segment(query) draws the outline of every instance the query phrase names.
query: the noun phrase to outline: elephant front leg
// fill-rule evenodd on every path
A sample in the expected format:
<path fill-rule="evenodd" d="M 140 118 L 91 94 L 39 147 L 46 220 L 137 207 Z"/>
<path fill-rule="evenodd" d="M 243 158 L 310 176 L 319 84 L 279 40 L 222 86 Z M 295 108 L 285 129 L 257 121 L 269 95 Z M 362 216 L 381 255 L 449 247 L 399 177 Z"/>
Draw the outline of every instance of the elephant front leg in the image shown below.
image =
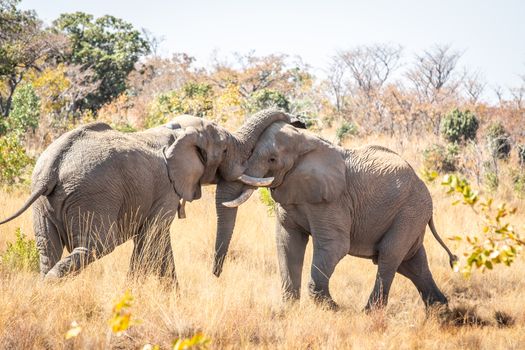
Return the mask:
<path fill-rule="evenodd" d="M 295 300 L 300 299 L 300 294 L 302 271 L 305 251 L 308 240 L 308 235 L 300 230 L 296 229 L 284 228 L 281 223 L 277 220 L 276 227 L 276 237 L 277 251 L 284 301 Z"/>
<path fill-rule="evenodd" d="M 311 270 L 311 279 L 308 286 L 310 296 L 318 303 L 326 304 L 330 308 L 335 310 L 339 307 L 333 300 L 329 291 L 329 280 L 334 271 L 337 264 L 348 252 L 348 244 L 338 239 L 320 239 L 314 236 L 314 242 L 313 260 Z"/>
<path fill-rule="evenodd" d="M 158 233 L 142 232 L 134 237 L 134 247 L 130 262 L 129 276 L 135 278 L 141 275 L 146 275 L 153 274 L 159 277 L 167 285 L 177 287 L 177 281 L 174 258 L 170 240 L 169 227 L 160 234 Z"/>

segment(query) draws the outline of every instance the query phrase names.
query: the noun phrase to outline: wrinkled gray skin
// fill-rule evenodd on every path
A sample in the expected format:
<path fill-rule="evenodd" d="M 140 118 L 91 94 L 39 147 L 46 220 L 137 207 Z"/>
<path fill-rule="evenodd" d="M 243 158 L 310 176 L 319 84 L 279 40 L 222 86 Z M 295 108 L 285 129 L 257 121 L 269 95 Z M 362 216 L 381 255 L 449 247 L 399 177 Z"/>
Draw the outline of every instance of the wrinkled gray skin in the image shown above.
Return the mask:
<path fill-rule="evenodd" d="M 391 284 L 396 271 L 413 281 L 427 306 L 437 303 L 446 304 L 448 300 L 437 287 L 429 269 L 423 241 L 426 226 L 429 225 L 433 234 L 449 255 L 451 264 L 456 259 L 437 235 L 432 218 L 433 207 L 431 197 L 427 188 L 407 162 L 394 152 L 381 146 L 370 146 L 349 150 L 337 147 L 313 135 L 282 123 L 273 123 L 262 135 L 246 165 L 246 174 L 254 176 L 276 177 L 271 186 L 271 193 L 277 204 L 276 238 L 280 271 L 285 298 L 297 299 L 300 295 L 301 275 L 305 250 L 310 235 L 313 241 L 313 259 L 308 287 L 310 295 L 316 300 L 326 302 L 332 307 L 336 307 L 329 293 L 329 280 L 338 262 L 347 254 L 354 256 L 372 259 L 378 266 L 375 284 L 366 306 L 366 310 L 386 305 Z"/>
<path fill-rule="evenodd" d="M 293 116 L 274 109 L 268 109 L 259 112 L 250 117 L 235 133 L 231 134 L 231 142 L 228 143 L 228 148 L 224 158 L 219 167 L 217 174 L 216 202 L 217 220 L 217 225 L 215 251 L 213 266 L 213 272 L 217 277 L 221 274 L 225 257 L 227 253 L 232 236 L 237 213 L 237 208 L 224 207 L 221 203 L 233 200 L 239 196 L 243 189 L 244 185 L 236 180 L 243 173 L 244 169 L 242 165 L 249 157 L 261 133 L 270 125 L 278 121 L 304 128 L 304 124 L 300 120 Z"/>
<path fill-rule="evenodd" d="M 133 236 L 134 246 L 130 267 L 131 274 L 140 269 L 155 273 L 170 280 L 176 280 L 171 246 L 169 242 L 169 228 L 182 199 L 189 201 L 200 197 L 200 185 L 217 183 L 216 199 L 217 207 L 217 233 L 213 272 L 219 276 L 232 235 L 237 209 L 224 207 L 221 203 L 236 198 L 244 186 L 235 180 L 243 171 L 242 163 L 247 160 L 257 140 L 266 127 L 277 121 L 294 122 L 291 116 L 276 110 L 265 110 L 254 115 L 234 134 L 212 123 L 192 116 L 181 116 L 164 125 L 141 132 L 124 134 L 111 129 L 106 123 L 95 123 L 81 127 L 63 135 L 47 148 L 37 162 L 33 175 L 32 195 L 20 210 L 0 224 L 14 219 L 34 203 L 34 229 L 40 256 L 41 274 L 49 278 L 60 277 L 81 269 L 95 259 L 110 253 L 117 246 Z M 60 261 L 65 246 L 71 254 Z M 170 171 L 169 178 L 162 152 L 163 148 Z"/>
<path fill-rule="evenodd" d="M 214 124 L 192 116 L 180 116 L 168 124 L 137 133 L 120 133 L 104 123 L 94 123 L 83 126 L 64 134 L 49 146 L 38 159 L 32 176 L 32 194 L 22 209 L 1 224 L 18 216 L 33 203 L 33 222 L 37 245 L 40 255 L 40 273 L 47 278 L 59 278 L 80 270 L 94 260 L 112 252 L 116 246 L 131 238 L 135 241 L 130 266 L 131 274 L 141 270 L 153 273 L 169 281 L 176 282 L 175 268 L 169 234 L 169 227 L 180 205 L 180 200 L 191 201 L 201 197 L 201 184 L 215 181 L 215 175 L 230 141 L 230 133 Z M 72 254 L 61 259 L 64 247 Z"/>

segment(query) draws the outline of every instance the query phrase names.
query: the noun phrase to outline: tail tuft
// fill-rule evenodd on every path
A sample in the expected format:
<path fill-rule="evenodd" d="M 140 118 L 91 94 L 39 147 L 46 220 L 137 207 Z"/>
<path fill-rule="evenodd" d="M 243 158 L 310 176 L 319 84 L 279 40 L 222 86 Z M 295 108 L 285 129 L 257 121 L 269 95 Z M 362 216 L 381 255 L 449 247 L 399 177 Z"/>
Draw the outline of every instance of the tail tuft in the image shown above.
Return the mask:
<path fill-rule="evenodd" d="M 459 260 L 459 258 L 455 255 L 451 255 L 449 261 L 451 268 L 454 268 L 454 266 Z"/>

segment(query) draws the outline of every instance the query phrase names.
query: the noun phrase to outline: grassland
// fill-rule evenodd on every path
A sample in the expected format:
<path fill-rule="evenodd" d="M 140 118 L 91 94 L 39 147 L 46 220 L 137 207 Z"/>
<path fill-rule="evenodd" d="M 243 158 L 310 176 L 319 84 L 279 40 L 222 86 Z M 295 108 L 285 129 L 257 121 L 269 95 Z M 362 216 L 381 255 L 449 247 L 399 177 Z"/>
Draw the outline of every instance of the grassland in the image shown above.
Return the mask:
<path fill-rule="evenodd" d="M 512 267 L 499 267 L 485 274 L 477 273 L 468 281 L 449 268 L 446 254 L 430 234 L 425 237 L 432 272 L 439 286 L 450 299 L 452 306 L 465 306 L 475 310 L 480 317 L 490 321 L 489 325 L 456 326 L 445 324 L 436 315 L 427 315 L 415 287 L 400 275 L 396 276 L 386 310 L 368 315 L 361 312 L 373 285 L 375 268 L 371 261 L 347 256 L 337 267 L 331 281 L 331 293 L 342 308 L 338 313 L 322 309 L 309 300 L 303 281 L 303 297 L 300 303 L 286 308 L 281 303 L 273 230 L 274 220 L 255 196 L 240 209 L 238 222 L 223 275 L 217 280 L 211 273 L 215 226 L 215 212 L 213 202 L 213 188 L 208 188 L 200 201 L 187 204 L 187 219 L 175 221 L 172 226 L 172 239 L 180 287 L 178 292 L 163 289 L 155 279 L 148 279 L 142 283 L 131 283 L 126 276 L 132 246 L 129 241 L 110 255 L 91 265 L 82 274 L 55 285 L 43 284 L 37 273 L 15 272 L 0 268 L 0 349 L 52 349 L 140 348 L 147 343 L 168 347 L 172 339 L 201 331 L 212 339 L 211 348 L 316 349 L 405 349 L 437 348 L 443 349 L 525 349 L 525 256 L 521 256 Z M 438 185 L 431 185 L 430 189 L 434 198 L 436 227 L 443 237 L 477 230 L 477 217 L 466 208 L 454 207 Z M 107 323 L 114 301 L 129 288 L 135 299 L 131 310 L 133 318 L 142 320 L 121 337 L 109 336 Z M 421 162 L 421 151 L 427 143 L 409 142 L 382 138 L 365 140 L 397 149 L 417 169 Z M 18 219 L 0 227 L 0 251 L 4 250 L 8 241 L 12 241 L 17 226 L 32 236 L 31 215 L 29 211 Z M 4 217 L 13 212 L 24 202 L 27 193 L 0 192 L 0 216 Z M 525 227 L 525 202 L 511 196 L 511 190 L 504 184 L 498 196 L 519 208 L 517 225 L 522 233 Z M 512 317 L 514 324 L 507 327 L 497 327 L 493 315 L 495 311 L 503 311 Z M 75 339 L 65 340 L 64 336 L 72 321 L 77 321 L 83 330 Z M 311 243 L 307 251 L 303 280 L 308 281 L 311 252 Z M 461 247 L 449 240 L 452 249 L 460 253 Z M 353 140 L 347 146 L 356 145 L 364 140 Z"/>

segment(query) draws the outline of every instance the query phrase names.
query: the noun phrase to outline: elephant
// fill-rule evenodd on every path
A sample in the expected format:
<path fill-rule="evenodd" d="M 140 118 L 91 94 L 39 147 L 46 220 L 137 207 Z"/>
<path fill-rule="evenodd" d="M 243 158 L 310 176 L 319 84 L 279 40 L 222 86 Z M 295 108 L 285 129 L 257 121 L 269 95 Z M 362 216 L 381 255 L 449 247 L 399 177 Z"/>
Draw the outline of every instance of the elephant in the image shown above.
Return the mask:
<path fill-rule="evenodd" d="M 255 146 L 252 155 L 239 169 L 245 168 L 244 173 L 236 176 L 242 181 L 244 175 L 274 179 L 269 187 L 276 204 L 276 242 L 279 267 L 284 300 L 296 300 L 300 298 L 301 276 L 306 245 L 311 235 L 313 244 L 313 259 L 308 290 L 311 298 L 332 308 L 338 307 L 330 295 L 329 280 L 338 262 L 347 255 L 370 259 L 377 265 L 377 273 L 374 286 L 365 308 L 368 311 L 386 306 L 391 285 L 396 272 L 408 277 L 418 290 L 427 308 L 435 304 L 448 304 L 448 300 L 436 285 L 429 268 L 423 240 L 427 224 L 436 239 L 448 254 L 451 267 L 457 259 L 438 235 L 433 220 L 433 203 L 428 189 L 409 164 L 393 151 L 385 147 L 372 145 L 351 149 L 344 149 L 310 133 L 277 121 L 265 129 Z M 239 207 L 253 192 L 255 187 L 248 183 L 238 198 L 222 204 L 227 207 Z"/>
<path fill-rule="evenodd" d="M 132 238 L 134 243 L 130 264 L 130 275 L 138 272 L 153 273 L 165 280 L 177 283 L 175 268 L 169 234 L 169 227 L 177 211 L 180 217 L 184 217 L 184 202 L 200 198 L 202 185 L 217 184 L 218 231 L 214 264 L 214 271 L 220 268 L 231 237 L 226 230 L 233 229 L 226 218 L 236 215 L 236 208 L 227 208 L 219 204 L 235 197 L 242 186 L 232 174 L 240 173 L 239 162 L 246 160 L 260 135 L 268 125 L 280 120 L 301 127 L 301 122 L 278 110 L 264 110 L 254 116 L 238 130 L 232 133 L 210 121 L 187 115 L 177 117 L 167 124 L 136 133 L 120 133 L 104 123 L 97 122 L 83 126 L 62 135 L 45 150 L 37 161 L 32 178 L 32 193 L 20 210 L 0 223 L 5 223 L 19 216 L 33 204 L 33 225 L 40 258 L 40 273 L 46 279 L 60 278 L 79 271 L 95 260 L 109 254 L 115 247 Z M 255 186 L 269 184 L 268 180 L 244 176 L 243 180 Z M 71 253 L 61 260 L 64 247 Z"/>
<path fill-rule="evenodd" d="M 169 227 L 178 210 L 179 218 L 184 216 L 184 202 L 201 198 L 201 183 L 213 182 L 218 166 L 223 159 L 230 133 L 213 123 L 191 116 L 179 116 L 167 124 L 141 132 L 125 133 L 114 130 L 106 123 L 96 122 L 79 127 L 62 135 L 43 152 L 36 163 L 32 177 L 32 194 L 20 210 L 0 224 L 10 221 L 18 216 L 33 204 L 33 223 L 37 246 L 40 256 L 40 273 L 46 279 L 56 279 L 81 270 L 93 261 L 113 251 L 115 247 L 132 238 L 134 246 L 130 264 L 130 275 L 142 270 L 154 273 L 164 280 L 177 284 L 175 268 L 169 234 Z M 71 253 L 61 260 L 64 247 Z"/>

